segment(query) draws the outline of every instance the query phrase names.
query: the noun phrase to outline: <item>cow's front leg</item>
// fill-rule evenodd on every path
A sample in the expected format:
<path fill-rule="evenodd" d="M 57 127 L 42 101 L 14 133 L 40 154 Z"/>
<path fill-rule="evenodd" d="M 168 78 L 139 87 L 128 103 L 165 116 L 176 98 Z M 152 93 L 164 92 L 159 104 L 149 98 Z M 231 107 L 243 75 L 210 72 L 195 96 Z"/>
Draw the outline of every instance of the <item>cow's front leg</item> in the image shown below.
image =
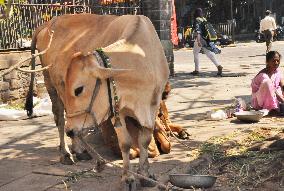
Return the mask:
<path fill-rule="evenodd" d="M 54 119 L 59 132 L 60 144 L 59 148 L 60 150 L 60 161 L 63 165 L 64 164 L 70 165 L 74 163 L 74 161 L 71 154 L 69 150 L 69 148 L 65 141 L 65 136 L 64 127 L 65 123 L 64 114 L 64 109 L 63 104 L 61 101 L 58 97 L 56 98 L 51 97 L 52 103 L 52 110 L 54 115 Z"/>
<path fill-rule="evenodd" d="M 51 84 L 49 78 L 49 76 L 47 72 L 44 72 L 44 77 L 46 88 L 50 97 L 52 104 L 52 111 L 54 116 L 54 120 L 58 129 L 60 141 L 60 147 L 59 145 L 60 155 L 60 161 L 63 165 L 64 164 L 70 165 L 74 163 L 74 161 L 70 152 L 68 146 L 65 141 L 65 136 L 64 127 L 65 123 L 64 114 L 64 106 L 55 89 Z"/>
<path fill-rule="evenodd" d="M 64 116 L 63 118 L 63 122 L 61 121 L 62 119 L 59 120 L 59 125 L 57 125 L 59 133 L 60 141 L 60 147 L 59 145 L 60 153 L 60 162 L 63 164 L 70 165 L 74 164 L 74 160 L 72 156 L 68 146 L 65 141 L 64 123 Z"/>
<path fill-rule="evenodd" d="M 156 179 L 154 175 L 149 173 L 149 169 L 148 152 L 148 148 L 151 141 L 152 135 L 152 129 L 146 128 L 147 127 L 143 127 L 139 129 L 138 142 L 139 147 L 140 151 L 139 166 L 138 173 L 144 176 L 155 180 Z M 140 179 L 140 182 L 142 186 L 152 187 L 156 185 L 155 183 L 144 179 Z"/>
<path fill-rule="evenodd" d="M 132 139 L 126 127 L 125 118 L 122 118 L 121 116 L 121 120 L 122 126 L 118 127 L 115 127 L 115 129 L 117 136 L 119 144 L 120 149 L 122 154 L 123 162 L 123 172 L 121 181 L 122 185 L 122 190 L 133 191 L 137 190 L 136 189 L 136 184 L 134 176 L 132 175 L 128 172 L 130 169 L 130 161 L 129 156 L 130 150 L 132 143 Z"/>

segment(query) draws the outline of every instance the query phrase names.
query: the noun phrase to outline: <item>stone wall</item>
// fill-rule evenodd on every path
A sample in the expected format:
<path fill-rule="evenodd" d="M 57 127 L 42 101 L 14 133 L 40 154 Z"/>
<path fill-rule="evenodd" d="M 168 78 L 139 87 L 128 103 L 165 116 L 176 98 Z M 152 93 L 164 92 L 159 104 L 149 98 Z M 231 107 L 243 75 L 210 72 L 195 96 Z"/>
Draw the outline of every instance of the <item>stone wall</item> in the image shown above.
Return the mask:
<path fill-rule="evenodd" d="M 152 22 L 154 26 L 161 41 L 161 43 L 164 49 L 165 55 L 169 64 L 169 67 L 171 76 L 175 75 L 174 74 L 174 62 L 173 45 L 171 41 L 171 27 L 172 5 L 172 1 L 170 0 L 144 0 L 143 3 L 143 14 L 149 18 Z"/>
<path fill-rule="evenodd" d="M 0 103 L 5 103 L 11 101 L 19 100 L 23 100 L 25 97 L 28 90 L 28 88 L 30 80 L 30 75 L 29 73 L 25 73 L 15 70 L 11 72 L 10 73 L 0 77 Z M 17 51 L 15 52 L 10 52 L 0 53 L 0 73 L 5 70 L 12 66 L 21 60 L 30 57 L 30 51 Z M 36 81 L 39 81 L 43 79 L 42 75 L 43 74 L 40 73 L 36 74 Z M 30 69 L 29 62 L 28 62 L 22 67 L 25 69 Z"/>

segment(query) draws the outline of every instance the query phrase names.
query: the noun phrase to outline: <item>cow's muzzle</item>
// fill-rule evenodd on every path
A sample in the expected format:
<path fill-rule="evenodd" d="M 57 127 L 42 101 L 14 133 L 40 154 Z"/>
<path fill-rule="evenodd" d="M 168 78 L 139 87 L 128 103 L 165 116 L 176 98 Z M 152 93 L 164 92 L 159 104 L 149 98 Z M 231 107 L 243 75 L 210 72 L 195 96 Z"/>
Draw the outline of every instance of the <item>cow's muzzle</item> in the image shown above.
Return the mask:
<path fill-rule="evenodd" d="M 84 128 L 83 130 L 78 131 L 75 129 L 76 130 L 72 129 L 66 129 L 65 131 L 67 136 L 71 138 L 80 137 L 84 137 L 90 133 L 93 132 L 97 132 L 99 129 L 92 126 L 93 127 L 88 128 Z"/>
<path fill-rule="evenodd" d="M 73 130 L 68 130 L 67 132 L 66 130 L 66 135 L 71 138 L 74 138 L 75 134 Z"/>

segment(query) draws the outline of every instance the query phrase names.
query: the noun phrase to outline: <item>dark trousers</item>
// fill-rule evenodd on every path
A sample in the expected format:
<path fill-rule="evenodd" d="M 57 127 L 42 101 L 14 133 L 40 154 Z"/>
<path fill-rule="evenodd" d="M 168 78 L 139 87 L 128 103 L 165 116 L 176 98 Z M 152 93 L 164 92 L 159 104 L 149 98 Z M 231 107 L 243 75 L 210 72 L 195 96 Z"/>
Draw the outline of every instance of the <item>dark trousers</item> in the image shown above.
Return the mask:
<path fill-rule="evenodd" d="M 267 48 L 267 52 L 269 52 L 272 46 L 273 36 L 273 34 L 271 30 L 264 30 L 263 32 L 266 43 Z"/>

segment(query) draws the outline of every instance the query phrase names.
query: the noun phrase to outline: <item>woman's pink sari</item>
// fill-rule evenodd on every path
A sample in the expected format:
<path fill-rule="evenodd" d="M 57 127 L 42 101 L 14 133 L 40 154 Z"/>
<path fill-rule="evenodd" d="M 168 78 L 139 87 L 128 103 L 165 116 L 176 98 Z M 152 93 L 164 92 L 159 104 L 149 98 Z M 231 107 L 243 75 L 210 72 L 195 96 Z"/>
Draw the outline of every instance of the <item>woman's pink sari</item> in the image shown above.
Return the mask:
<path fill-rule="evenodd" d="M 269 109 L 267 110 L 277 109 L 279 104 L 279 101 L 278 101 L 275 93 L 276 91 L 280 93 L 280 95 L 282 95 L 282 91 L 280 86 L 280 82 L 282 78 L 282 77 L 281 73 L 279 69 L 277 69 L 270 79 L 267 74 L 262 72 L 255 76 L 255 77 L 252 81 L 251 85 L 252 89 L 252 106 L 256 109 Z"/>

